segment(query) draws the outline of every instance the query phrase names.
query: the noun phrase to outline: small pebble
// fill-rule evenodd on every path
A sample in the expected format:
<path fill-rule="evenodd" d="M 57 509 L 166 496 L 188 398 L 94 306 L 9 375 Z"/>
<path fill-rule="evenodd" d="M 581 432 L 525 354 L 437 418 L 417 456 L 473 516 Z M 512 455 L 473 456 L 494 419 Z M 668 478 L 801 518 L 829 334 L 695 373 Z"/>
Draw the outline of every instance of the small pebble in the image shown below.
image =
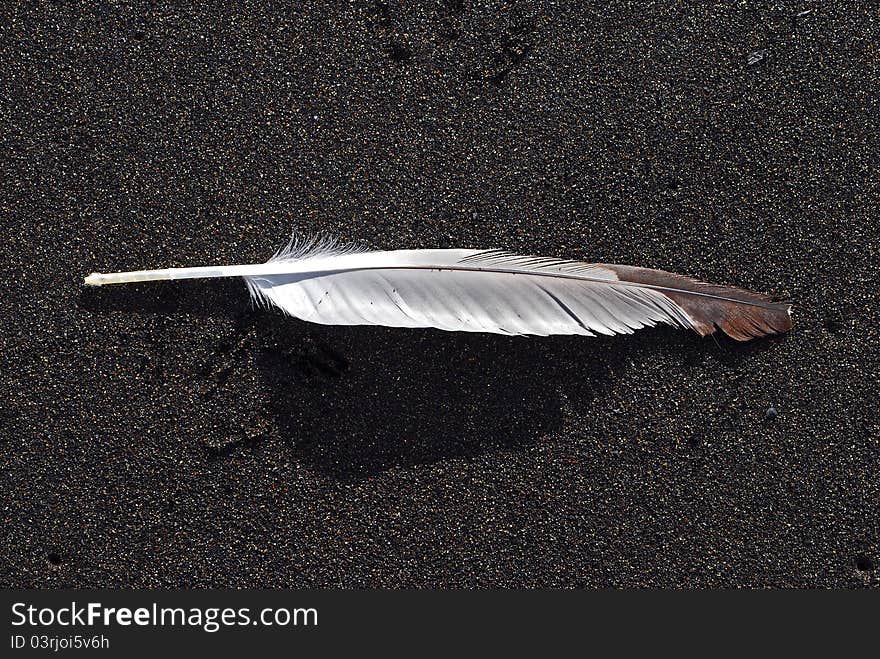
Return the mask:
<path fill-rule="evenodd" d="M 767 55 L 769 51 L 765 49 L 750 53 L 747 58 L 747 65 L 752 66 L 762 61 Z"/>

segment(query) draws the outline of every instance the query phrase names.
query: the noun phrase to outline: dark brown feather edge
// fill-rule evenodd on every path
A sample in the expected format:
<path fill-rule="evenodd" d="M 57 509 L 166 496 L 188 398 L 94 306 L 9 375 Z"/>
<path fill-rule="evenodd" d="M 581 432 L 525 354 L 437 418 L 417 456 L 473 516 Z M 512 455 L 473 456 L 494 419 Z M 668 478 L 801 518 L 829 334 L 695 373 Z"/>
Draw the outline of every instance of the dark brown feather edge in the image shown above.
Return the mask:
<path fill-rule="evenodd" d="M 735 340 L 744 341 L 758 337 L 787 332 L 792 328 L 789 302 L 775 300 L 770 296 L 731 286 L 725 286 L 705 283 L 688 277 L 660 270 L 621 265 L 601 264 L 605 268 L 614 271 L 620 280 L 657 287 L 684 310 L 693 321 L 693 329 L 703 336 L 714 333 L 717 327 Z"/>

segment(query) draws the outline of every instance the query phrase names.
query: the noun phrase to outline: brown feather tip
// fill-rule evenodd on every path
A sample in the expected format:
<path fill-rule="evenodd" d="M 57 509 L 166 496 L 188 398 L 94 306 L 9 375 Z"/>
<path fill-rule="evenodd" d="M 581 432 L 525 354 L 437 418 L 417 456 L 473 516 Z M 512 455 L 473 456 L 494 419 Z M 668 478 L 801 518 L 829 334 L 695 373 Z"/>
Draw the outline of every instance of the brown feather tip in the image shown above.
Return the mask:
<path fill-rule="evenodd" d="M 619 279 L 652 287 L 662 292 L 682 308 L 692 321 L 693 329 L 703 336 L 714 333 L 717 327 L 735 340 L 744 341 L 758 337 L 788 332 L 792 327 L 790 302 L 776 300 L 771 296 L 736 287 L 704 283 L 691 278 L 664 271 L 630 266 L 608 265 L 607 267 L 615 272 Z"/>

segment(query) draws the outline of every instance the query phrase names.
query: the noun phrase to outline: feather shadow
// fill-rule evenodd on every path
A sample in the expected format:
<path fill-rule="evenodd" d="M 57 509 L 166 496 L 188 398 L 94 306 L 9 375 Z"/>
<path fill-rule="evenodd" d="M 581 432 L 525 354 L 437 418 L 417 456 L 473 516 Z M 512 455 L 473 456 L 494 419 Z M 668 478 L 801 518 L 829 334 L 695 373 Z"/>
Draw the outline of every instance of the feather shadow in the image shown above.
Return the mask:
<path fill-rule="evenodd" d="M 589 338 L 570 336 L 531 338 L 366 326 L 319 326 L 288 318 L 275 312 L 249 309 L 240 281 L 196 281 L 144 284 L 121 288 L 83 289 L 79 307 L 94 312 L 184 313 L 232 318 L 232 334 L 217 344 L 218 360 L 194 376 L 211 402 L 210 426 L 227 428 L 230 439 L 219 445 L 205 445 L 209 460 L 223 459 L 247 447 L 259 447 L 268 435 L 282 438 L 299 464 L 341 481 L 359 481 L 395 468 L 477 456 L 489 451 L 520 450 L 561 430 L 567 406 L 577 412 L 602 407 L 602 399 L 616 384 L 614 372 L 621 372 L 636 353 L 653 353 L 701 369 L 708 354 L 730 368 L 786 339 L 780 338 L 742 343 L 726 338 L 702 338 L 666 326 L 642 330 L 633 335 Z M 601 419 L 595 419 L 582 431 L 600 440 L 603 431 Z"/>
<path fill-rule="evenodd" d="M 666 328 L 646 329 L 632 336 L 591 338 L 571 337 L 528 338 L 372 327 L 308 327 L 303 334 L 290 331 L 294 320 L 268 316 L 260 320 L 254 334 L 262 338 L 258 359 L 265 388 L 267 409 L 280 436 L 286 440 L 300 463 L 341 481 L 361 480 L 393 468 L 470 457 L 497 450 L 517 450 L 543 440 L 562 428 L 566 406 L 579 411 L 602 406 L 601 398 L 615 385 L 614 372 L 622 371 L 635 352 L 662 350 L 667 357 L 685 363 L 703 361 L 708 352 L 723 356 L 729 366 L 747 360 L 764 342 L 744 344 L 728 339 L 719 343 Z M 584 432 L 600 438 L 603 426 L 599 418 Z"/>
<path fill-rule="evenodd" d="M 338 480 L 359 480 L 392 468 L 472 456 L 496 449 L 512 449 L 542 439 L 562 426 L 562 392 L 553 382 L 573 379 L 576 365 L 547 357 L 553 348 L 528 339 L 506 339 L 483 335 L 455 335 L 433 331 L 397 331 L 378 328 L 332 329 L 304 345 L 284 333 L 276 334 L 271 347 L 260 354 L 269 407 L 281 436 L 285 438 L 299 461 Z M 577 381 L 581 396 L 597 395 L 608 383 L 608 371 L 599 362 L 579 364 Z"/>
<path fill-rule="evenodd" d="M 214 279 L 152 282 L 133 284 L 127 286 L 83 287 L 77 299 L 78 308 L 94 313 L 107 313 L 117 311 L 129 313 L 160 314 L 181 313 L 215 317 L 220 316 L 239 317 L 251 311 L 246 288 L 239 279 Z"/>

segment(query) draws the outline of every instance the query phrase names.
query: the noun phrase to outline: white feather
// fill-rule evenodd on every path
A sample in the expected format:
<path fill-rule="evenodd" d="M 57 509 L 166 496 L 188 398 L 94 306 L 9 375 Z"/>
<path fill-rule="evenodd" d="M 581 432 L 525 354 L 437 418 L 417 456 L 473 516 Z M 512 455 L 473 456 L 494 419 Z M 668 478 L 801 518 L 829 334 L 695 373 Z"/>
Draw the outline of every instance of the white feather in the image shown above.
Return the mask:
<path fill-rule="evenodd" d="M 92 285 L 161 279 L 243 276 L 255 301 L 309 322 L 331 325 L 376 325 L 521 335 L 579 334 L 584 335 L 627 333 L 662 322 L 707 333 L 713 319 L 696 318 L 674 299 L 711 299 L 716 303 L 764 307 L 764 301 L 742 301 L 725 295 L 756 295 L 733 288 L 715 290 L 708 285 L 658 271 L 644 271 L 674 277 L 675 287 L 619 279 L 622 267 L 517 255 L 497 250 L 421 250 L 371 251 L 342 247 L 329 240 L 292 241 L 265 264 L 184 268 L 90 275 L 85 282 Z M 680 281 L 692 285 L 689 291 L 676 287 Z"/>

